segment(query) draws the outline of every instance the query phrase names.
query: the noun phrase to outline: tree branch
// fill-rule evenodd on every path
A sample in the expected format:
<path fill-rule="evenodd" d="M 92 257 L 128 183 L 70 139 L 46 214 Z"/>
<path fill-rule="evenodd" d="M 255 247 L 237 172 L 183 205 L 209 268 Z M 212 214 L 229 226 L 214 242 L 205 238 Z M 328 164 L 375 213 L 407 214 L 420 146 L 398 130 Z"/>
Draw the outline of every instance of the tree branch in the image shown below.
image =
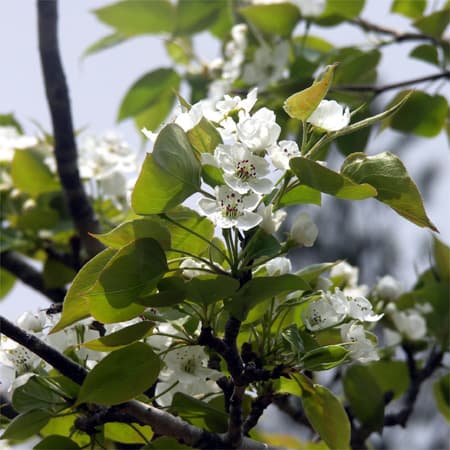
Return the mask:
<path fill-rule="evenodd" d="M 361 18 L 357 18 L 348 22 L 352 24 L 360 27 L 366 31 L 371 31 L 379 33 L 388 35 L 392 37 L 392 42 L 398 43 L 412 41 L 426 41 L 431 43 L 435 45 L 441 45 L 444 41 L 429 35 L 421 33 L 413 32 L 401 32 L 397 30 L 379 25 L 366 20 Z"/>
<path fill-rule="evenodd" d="M 54 139 L 55 153 L 58 172 L 71 215 L 84 247 L 89 257 L 93 256 L 103 249 L 102 244 L 87 233 L 100 233 L 100 226 L 80 179 L 77 163 L 77 151 L 73 129 L 69 93 L 60 56 L 57 32 L 57 1 L 37 0 L 38 16 L 39 51 L 47 99 L 51 115 Z"/>
<path fill-rule="evenodd" d="M 5 251 L 0 254 L 0 266 L 15 276 L 28 286 L 44 295 L 53 302 L 61 303 L 64 299 L 67 291 L 63 288 L 54 288 L 50 289 L 46 287 L 42 274 L 28 263 L 22 255 L 13 251 Z"/>
<path fill-rule="evenodd" d="M 420 83 L 430 81 L 438 80 L 443 78 L 450 79 L 450 70 L 448 69 L 441 72 L 435 74 L 412 79 L 394 83 L 379 86 L 369 85 L 337 85 L 332 87 L 332 90 L 337 91 L 360 92 L 370 92 L 378 95 L 389 90 L 395 89 Z"/>
<path fill-rule="evenodd" d="M 203 449 L 227 449 L 228 445 L 226 434 L 215 434 L 194 426 L 173 415 L 141 402 L 134 400 L 107 408 L 97 408 L 92 417 L 92 426 L 109 421 L 137 422 L 143 425 L 150 425 L 156 434 L 173 437 L 179 441 L 193 447 Z M 0 315 L 0 326 L 2 333 L 30 350 L 67 377 L 78 384 L 82 384 L 87 375 L 87 371 L 79 365 L 54 349 L 35 336 L 22 330 Z M 243 438 L 240 447 L 242 449 L 268 449 L 267 445 L 248 438 Z M 85 429 L 91 429 L 88 417 L 80 419 L 78 424 Z"/>

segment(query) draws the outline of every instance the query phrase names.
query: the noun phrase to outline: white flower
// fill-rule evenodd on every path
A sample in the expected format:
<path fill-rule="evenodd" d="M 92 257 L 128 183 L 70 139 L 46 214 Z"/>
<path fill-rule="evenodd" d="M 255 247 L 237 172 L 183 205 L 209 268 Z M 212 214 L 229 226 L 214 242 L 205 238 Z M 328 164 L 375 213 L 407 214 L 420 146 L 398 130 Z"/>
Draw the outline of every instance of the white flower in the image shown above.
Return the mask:
<path fill-rule="evenodd" d="M 378 353 L 377 353 L 371 340 L 367 338 L 365 330 L 363 326 L 354 322 L 350 322 L 346 324 L 343 324 L 341 328 L 341 336 L 344 342 L 350 342 L 349 354 L 352 359 L 365 363 L 366 362 L 375 361 L 379 359 Z"/>
<path fill-rule="evenodd" d="M 269 164 L 264 158 L 254 155 L 243 144 L 235 144 L 233 145 L 219 145 L 216 149 L 214 155 L 215 165 L 224 171 L 223 177 L 226 184 L 240 194 L 244 194 L 251 190 L 261 194 L 269 193 L 273 187 L 272 180 L 263 177 L 269 173 Z M 207 163 L 211 163 L 209 155 L 205 154 Z"/>
<path fill-rule="evenodd" d="M 298 214 L 295 219 L 290 231 L 291 237 L 296 243 L 303 245 L 307 247 L 311 247 L 314 243 L 318 235 L 318 228 L 312 220 L 307 212 L 303 212 Z"/>
<path fill-rule="evenodd" d="M 242 79 L 248 85 L 257 85 L 262 88 L 263 88 L 270 84 L 278 81 L 284 77 L 287 71 L 287 66 L 289 58 L 289 45 L 287 41 L 282 41 L 272 48 L 267 45 L 259 46 L 254 53 L 254 58 L 252 62 L 245 65 L 243 70 Z"/>
<path fill-rule="evenodd" d="M 232 39 L 225 46 L 224 55 L 226 60 L 223 62 L 222 77 L 226 80 L 234 81 L 240 76 L 241 66 L 245 59 L 245 52 L 247 45 L 247 37 L 246 39 L 247 27 L 245 24 L 237 24 L 232 27 L 231 34 Z"/>
<path fill-rule="evenodd" d="M 262 221 L 262 217 L 258 214 L 251 212 L 257 205 L 260 199 L 259 195 L 252 193 L 242 195 L 233 190 L 229 186 L 223 185 L 215 188 L 216 200 L 205 198 L 200 199 L 198 204 L 202 213 L 210 218 L 214 224 L 222 228 L 230 228 L 235 226 L 243 230 L 247 230 L 256 226 Z"/>
<path fill-rule="evenodd" d="M 297 143 L 294 141 L 284 140 L 275 145 L 267 149 L 272 162 L 275 167 L 282 170 L 290 170 L 289 162 L 291 158 L 297 157 L 301 156 Z"/>
<path fill-rule="evenodd" d="M 265 264 L 266 269 L 269 276 L 278 276 L 286 274 L 292 272 L 292 266 L 291 262 L 288 258 L 284 257 L 276 257 Z"/>
<path fill-rule="evenodd" d="M 261 108 L 253 115 L 239 122 L 237 129 L 238 138 L 252 151 L 258 151 L 267 149 L 276 143 L 281 131 L 280 127 L 276 122 L 276 118 L 274 112 L 266 108 Z"/>
<path fill-rule="evenodd" d="M 379 279 L 374 289 L 374 292 L 377 296 L 379 298 L 386 301 L 391 301 L 395 300 L 402 294 L 403 290 L 402 284 L 397 280 L 389 275 L 387 275 Z"/>
<path fill-rule="evenodd" d="M 235 111 L 243 113 L 245 117 L 248 116 L 251 110 L 255 104 L 257 100 L 257 88 L 252 88 L 244 99 L 241 99 L 241 97 L 237 96 L 232 97 L 228 95 L 225 95 L 223 100 L 217 101 L 216 106 L 217 110 L 221 112 L 223 117 L 224 117 L 230 113 Z"/>
<path fill-rule="evenodd" d="M 309 117 L 306 121 L 319 128 L 328 132 L 337 131 L 346 127 L 350 121 L 350 112 L 347 106 L 345 108 L 334 100 L 322 100 L 316 109 Z"/>
<path fill-rule="evenodd" d="M 309 17 L 316 17 L 321 15 L 324 11 L 326 7 L 326 0 L 290 0 L 301 10 L 302 16 Z"/>
<path fill-rule="evenodd" d="M 183 270 L 182 271 L 183 276 L 189 279 L 191 279 L 208 273 L 201 269 L 207 268 L 206 264 L 197 261 L 191 258 L 185 258 L 178 267 Z"/>
<path fill-rule="evenodd" d="M 36 137 L 32 136 L 21 135 L 15 126 L 0 126 L 0 162 L 3 161 L 9 162 L 13 160 L 14 152 L 17 149 L 24 149 L 32 147 L 37 145 L 38 141 Z"/>
<path fill-rule="evenodd" d="M 178 125 L 186 132 L 190 130 L 196 126 L 200 121 L 203 116 L 203 106 L 201 102 L 197 102 L 199 103 L 194 104 L 190 109 L 179 114 L 176 116 L 174 123 Z"/>
<path fill-rule="evenodd" d="M 152 145 L 154 144 L 157 138 L 159 133 L 157 132 L 153 132 L 145 127 L 141 129 L 141 131 L 150 141 Z"/>
<path fill-rule="evenodd" d="M 372 305 L 369 300 L 361 296 L 354 298 L 348 298 L 349 311 L 348 313 L 349 317 L 362 321 L 369 322 L 374 322 L 380 320 L 383 316 L 383 314 L 377 315 L 373 313 Z"/>
<path fill-rule="evenodd" d="M 175 392 L 181 392 L 193 396 L 201 396 L 219 391 L 218 387 L 213 381 L 223 376 L 220 372 L 207 368 L 207 356 L 201 346 L 187 346 L 175 349 L 166 353 L 163 360 L 167 367 L 161 372 L 159 377 L 161 381 L 156 385 L 156 394 L 157 396 L 172 386 L 174 387 L 157 399 L 162 406 L 170 406 Z"/>
<path fill-rule="evenodd" d="M 24 330 L 34 332 L 34 333 L 41 332 L 44 328 L 46 324 L 47 320 L 45 312 L 43 311 L 34 314 L 30 312 L 25 312 L 21 314 L 17 320 L 17 325 Z"/>
<path fill-rule="evenodd" d="M 383 331 L 384 344 L 389 347 L 395 346 L 399 344 L 399 342 L 400 344 L 402 339 L 400 334 L 399 333 L 388 328 L 384 328 Z"/>
<path fill-rule="evenodd" d="M 418 312 L 412 309 L 403 310 L 399 311 L 395 309 L 391 314 L 391 317 L 397 330 L 405 337 L 410 340 L 419 340 L 425 337 L 427 330 L 426 322 L 422 315 Z"/>
<path fill-rule="evenodd" d="M 311 302 L 306 309 L 302 310 L 302 317 L 305 327 L 311 331 L 316 331 L 328 328 L 336 325 L 342 322 L 346 317 L 348 308 L 347 301 L 344 295 L 340 291 L 335 294 L 327 293 L 329 292 L 323 293 L 319 299 Z"/>
<path fill-rule="evenodd" d="M 270 204 L 267 206 L 260 205 L 258 208 L 258 212 L 262 217 L 262 221 L 260 225 L 261 227 L 266 233 L 271 234 L 275 233 L 279 228 L 287 216 L 287 212 L 283 210 L 278 210 L 275 212 L 273 212 L 273 204 Z"/>
<path fill-rule="evenodd" d="M 356 287 L 357 285 L 359 274 L 359 269 L 351 265 L 345 261 L 342 261 L 332 267 L 330 271 L 330 278 L 335 279 L 334 281 L 341 286 L 346 287 Z"/>

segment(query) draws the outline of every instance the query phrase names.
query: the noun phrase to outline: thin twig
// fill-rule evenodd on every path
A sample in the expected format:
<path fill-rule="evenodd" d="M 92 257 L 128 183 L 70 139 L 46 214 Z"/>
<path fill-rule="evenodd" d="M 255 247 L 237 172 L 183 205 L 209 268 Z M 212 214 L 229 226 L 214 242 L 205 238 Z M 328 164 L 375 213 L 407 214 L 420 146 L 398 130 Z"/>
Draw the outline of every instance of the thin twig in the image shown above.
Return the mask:
<path fill-rule="evenodd" d="M 47 288 L 45 282 L 41 273 L 28 263 L 22 255 L 13 251 L 5 251 L 0 254 L 0 266 L 15 276 L 28 286 L 44 295 L 50 300 L 54 302 L 61 303 L 64 299 L 67 291 L 63 288 Z"/>
<path fill-rule="evenodd" d="M 337 91 L 360 92 L 370 92 L 378 95 L 389 90 L 395 89 L 420 83 L 429 81 L 433 81 L 444 78 L 450 79 L 450 70 L 445 70 L 435 74 L 412 79 L 394 83 L 379 86 L 369 85 L 337 85 L 332 87 L 332 90 Z"/>
<path fill-rule="evenodd" d="M 89 233 L 100 233 L 100 226 L 80 178 L 77 162 L 77 149 L 74 135 L 69 94 L 60 56 L 57 31 L 58 1 L 37 0 L 38 16 L 39 51 L 47 99 L 51 115 L 54 139 L 55 154 L 58 172 L 72 218 L 88 256 L 92 257 L 103 249 L 103 245 L 97 240 L 90 236 Z"/>

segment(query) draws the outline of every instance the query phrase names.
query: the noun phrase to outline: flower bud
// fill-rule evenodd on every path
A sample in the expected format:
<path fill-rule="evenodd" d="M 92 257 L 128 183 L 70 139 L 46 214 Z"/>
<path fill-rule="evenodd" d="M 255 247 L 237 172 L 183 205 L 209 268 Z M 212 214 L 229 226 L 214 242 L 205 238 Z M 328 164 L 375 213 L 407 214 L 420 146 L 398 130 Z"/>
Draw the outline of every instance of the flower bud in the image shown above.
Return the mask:
<path fill-rule="evenodd" d="M 312 220 L 307 212 L 301 212 L 296 218 L 291 228 L 291 238 L 296 242 L 306 247 L 311 247 L 314 243 L 317 237 L 318 233 L 318 228 Z"/>

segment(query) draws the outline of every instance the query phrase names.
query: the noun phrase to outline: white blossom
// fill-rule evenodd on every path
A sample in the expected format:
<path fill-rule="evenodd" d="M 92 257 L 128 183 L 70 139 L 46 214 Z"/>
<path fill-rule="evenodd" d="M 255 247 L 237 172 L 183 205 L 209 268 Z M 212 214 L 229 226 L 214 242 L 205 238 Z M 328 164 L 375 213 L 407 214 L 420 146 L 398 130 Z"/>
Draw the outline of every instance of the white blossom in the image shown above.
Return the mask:
<path fill-rule="evenodd" d="M 393 276 L 387 275 L 379 279 L 374 289 L 374 292 L 378 298 L 387 301 L 394 301 L 402 294 L 403 290 L 402 284 L 397 280 Z"/>
<path fill-rule="evenodd" d="M 337 284 L 341 285 L 344 287 L 356 287 L 358 282 L 359 274 L 359 269 L 356 267 L 351 265 L 345 261 L 342 261 L 332 267 L 330 271 L 330 278 L 337 279 Z"/>
<path fill-rule="evenodd" d="M 277 168 L 283 170 L 290 170 L 289 162 L 291 158 L 302 156 L 296 141 L 284 140 L 277 144 L 270 147 L 267 150 L 270 157 L 273 165 Z"/>
<path fill-rule="evenodd" d="M 20 134 L 16 127 L 7 125 L 9 126 L 0 126 L 0 161 L 11 162 L 13 158 L 15 149 L 24 149 L 32 147 L 38 144 L 38 140 L 35 136 L 28 136 Z"/>
<path fill-rule="evenodd" d="M 307 212 L 303 212 L 298 214 L 295 219 L 290 231 L 291 238 L 296 242 L 307 247 L 311 247 L 314 243 L 318 235 L 318 228 L 312 220 Z"/>
<path fill-rule="evenodd" d="M 258 151 L 265 150 L 275 144 L 280 134 L 281 130 L 280 126 L 276 122 L 276 118 L 274 112 L 264 107 L 260 109 L 250 117 L 240 120 L 237 126 L 237 134 L 239 139 L 243 143 L 252 151 Z"/>
<path fill-rule="evenodd" d="M 389 314 L 396 328 L 400 334 L 410 340 L 419 340 L 425 337 L 427 330 L 426 322 L 423 316 L 417 311 L 413 309 L 397 310 L 394 304 L 390 303 L 390 307 L 386 309 L 387 314 Z"/>
<path fill-rule="evenodd" d="M 320 129 L 328 132 L 337 131 L 347 126 L 350 121 L 350 112 L 347 106 L 345 108 L 334 100 L 322 100 L 316 110 L 311 114 L 307 120 L 310 123 Z"/>
<path fill-rule="evenodd" d="M 198 204 L 201 212 L 208 217 L 213 223 L 221 228 L 230 228 L 235 226 L 243 230 L 247 230 L 256 226 L 262 221 L 262 217 L 258 214 L 252 212 L 256 207 L 261 197 L 254 193 L 250 193 L 242 195 L 232 189 L 228 185 L 216 186 L 215 192 L 217 199 L 201 198 Z"/>
<path fill-rule="evenodd" d="M 369 300 L 361 296 L 353 298 L 348 298 L 348 303 L 349 307 L 348 316 L 354 319 L 367 322 L 375 322 L 379 320 L 383 317 L 383 314 L 378 315 L 373 313 L 372 305 Z"/>
<path fill-rule="evenodd" d="M 189 279 L 191 279 L 208 273 L 201 269 L 207 269 L 207 265 L 192 258 L 185 258 L 178 267 L 183 270 L 182 271 L 183 276 Z"/>
<path fill-rule="evenodd" d="M 208 154 L 204 154 L 206 162 L 215 165 L 223 170 L 223 177 L 226 184 L 240 194 L 245 194 L 250 190 L 262 194 L 267 194 L 273 189 L 273 182 L 267 178 L 263 177 L 269 173 L 269 164 L 264 158 L 254 155 L 242 144 L 237 143 L 232 145 L 219 145 L 216 149 L 214 155 L 214 161 L 212 161 Z"/>
<path fill-rule="evenodd" d="M 175 119 L 174 123 L 178 125 L 186 132 L 193 128 L 199 123 L 203 116 L 203 106 L 201 102 L 195 104 L 189 109 L 177 115 Z"/>
<path fill-rule="evenodd" d="M 271 234 L 275 233 L 279 228 L 287 216 L 287 212 L 283 210 L 278 210 L 273 213 L 273 203 L 266 206 L 261 204 L 258 208 L 258 213 L 262 216 L 262 221 L 260 224 L 261 227 L 266 233 Z"/>
<path fill-rule="evenodd" d="M 352 322 L 341 325 L 341 337 L 343 341 L 351 343 L 349 347 L 349 354 L 352 359 L 357 360 L 363 363 L 379 360 L 379 357 L 371 340 L 366 335 L 363 325 Z"/>
<path fill-rule="evenodd" d="M 301 10 L 302 16 L 307 17 L 316 17 L 321 15 L 324 11 L 326 7 L 326 0 L 291 0 L 293 4 L 294 4 Z"/>
<path fill-rule="evenodd" d="M 265 265 L 266 269 L 269 276 L 278 276 L 286 274 L 292 272 L 292 266 L 291 262 L 288 258 L 284 257 L 276 257 L 269 261 Z"/>
<path fill-rule="evenodd" d="M 282 79 L 286 75 L 290 49 L 287 41 L 282 41 L 273 47 L 266 45 L 258 47 L 254 53 L 254 57 L 252 62 L 245 65 L 243 70 L 242 79 L 248 85 L 256 85 L 263 88 Z"/>
<path fill-rule="evenodd" d="M 206 394 L 218 392 L 220 388 L 213 382 L 221 377 L 223 373 L 207 368 L 207 356 L 201 346 L 185 346 L 166 352 L 163 358 L 164 363 L 166 367 L 161 372 L 159 376 L 160 382 L 157 383 L 155 395 L 157 396 L 173 386 L 174 387 L 156 399 L 163 406 L 170 406 L 173 396 L 177 392 L 181 392 L 195 397 L 202 396 Z"/>

